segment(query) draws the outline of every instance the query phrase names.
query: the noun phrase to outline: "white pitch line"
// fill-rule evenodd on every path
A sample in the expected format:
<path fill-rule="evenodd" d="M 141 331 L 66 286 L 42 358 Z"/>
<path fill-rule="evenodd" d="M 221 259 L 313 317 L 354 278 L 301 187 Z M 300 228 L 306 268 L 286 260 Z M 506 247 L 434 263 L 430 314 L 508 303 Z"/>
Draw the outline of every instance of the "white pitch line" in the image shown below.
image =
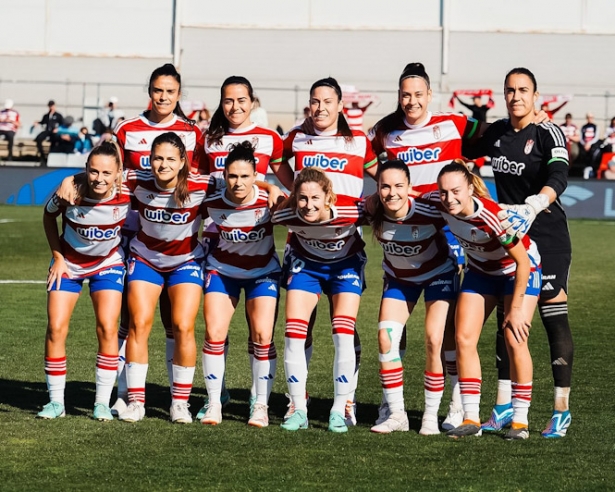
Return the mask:
<path fill-rule="evenodd" d="M 0 284 L 46 284 L 46 281 L 42 280 L 0 280 Z"/>
<path fill-rule="evenodd" d="M 0 223 L 9 223 L 16 222 L 16 220 L 12 219 L 0 219 Z"/>

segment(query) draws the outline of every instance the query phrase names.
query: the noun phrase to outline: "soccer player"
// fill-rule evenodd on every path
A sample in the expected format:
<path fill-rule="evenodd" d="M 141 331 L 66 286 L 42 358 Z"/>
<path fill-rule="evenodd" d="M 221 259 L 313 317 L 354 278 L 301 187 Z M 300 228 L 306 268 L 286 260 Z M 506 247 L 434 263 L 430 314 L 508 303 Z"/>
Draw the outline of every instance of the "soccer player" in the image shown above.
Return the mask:
<path fill-rule="evenodd" d="M 288 162 L 282 160 L 283 146 L 281 137 L 275 131 L 258 126 L 251 122 L 251 112 L 254 106 L 255 97 L 252 85 L 246 77 L 232 76 L 223 81 L 220 91 L 220 103 L 213 116 L 208 130 L 205 135 L 204 147 L 205 157 L 201 163 L 200 172 L 221 178 L 224 176 L 225 162 L 232 145 L 246 141 L 253 143 L 256 162 L 257 180 L 264 181 L 269 168 L 274 172 L 282 184 L 287 188 L 292 186 L 293 172 Z M 210 219 L 206 219 L 205 231 L 203 235 L 203 244 L 206 254 L 214 248 L 218 237 L 216 228 Z M 231 400 L 223 379 L 221 398 L 222 405 L 226 406 Z M 248 338 L 248 350 L 251 368 L 255 363 L 253 342 Z M 197 419 L 201 420 L 205 414 L 209 400 L 206 396 L 204 405 L 197 414 Z M 224 345 L 225 357 L 228 352 L 228 338 Z M 255 397 L 256 388 L 252 386 L 251 391 L 251 398 Z"/>
<path fill-rule="evenodd" d="M 538 309 L 549 340 L 554 387 L 554 409 L 552 417 L 542 434 L 546 438 L 560 438 L 565 436 L 571 421 L 569 403 L 573 358 L 573 342 L 569 324 L 567 296 L 569 271 L 571 260 L 571 245 L 566 216 L 559 198 L 566 188 L 569 161 L 565 138 L 560 128 L 549 121 L 533 125 L 534 105 L 539 95 L 534 74 L 526 68 L 515 68 L 505 76 L 504 91 L 509 117 L 492 124 L 475 146 L 469 146 L 464 152 L 468 157 L 490 155 L 499 201 L 512 207 L 503 215 L 509 233 L 521 236 L 527 232 L 536 243 L 542 259 L 543 282 Z M 498 366 L 499 391 L 492 416 L 485 428 L 496 431 L 509 424 L 511 416 L 508 365 L 505 352 L 499 342 L 498 357 L 503 360 Z"/>
<path fill-rule="evenodd" d="M 437 190 L 436 179 L 441 168 L 462 155 L 462 141 L 472 139 L 483 130 L 480 122 L 463 114 L 451 113 L 432 113 L 429 108 L 432 97 L 429 77 L 422 63 L 409 63 L 404 69 L 398 81 L 398 104 L 396 110 L 376 123 L 370 135 L 374 151 L 379 155 L 384 152 L 389 160 L 399 159 L 406 163 L 410 170 L 414 192 L 420 194 Z M 452 399 L 443 427 L 448 430 L 460 424 L 463 418 L 457 378 L 454 338 L 454 326 L 449 326 L 445 333 L 444 348 L 447 371 L 452 388 Z M 379 411 L 378 424 L 385 421 L 389 414 L 384 401 Z M 454 240 L 450 246 L 457 247 Z"/>
<path fill-rule="evenodd" d="M 315 167 L 307 167 L 302 169 L 294 183 L 292 193 L 284 206 L 274 213 L 273 222 L 287 226 L 291 232 L 285 264 L 284 263 L 287 294 L 284 362 L 289 393 L 295 410 L 282 425 L 284 430 L 295 431 L 308 428 L 306 392 L 308 369 L 305 353 L 305 341 L 307 336 L 309 319 L 322 293 L 326 294 L 331 304 L 332 333 L 335 349 L 333 376 L 334 382 L 334 400 L 329 419 L 329 431 L 336 433 L 345 433 L 348 429 L 345 419 L 345 409 L 356 388 L 356 359 L 354 347 L 355 324 L 361 296 L 364 287 L 363 272 L 365 263 L 364 244 L 356 225 L 362 218 L 361 202 L 341 195 L 337 204 L 332 182 L 326 173 Z"/>
<path fill-rule="evenodd" d="M 128 264 L 128 305 L 130 317 L 129 335 L 126 342 L 126 366 L 129 405 L 119 416 L 120 421 L 137 422 L 145 416 L 145 383 L 148 367 L 148 340 L 157 303 L 164 287 L 168 289 L 174 340 L 172 402 L 170 410 L 171 422 L 189 423 L 193 420 L 188 408 L 188 401 L 192 386 L 196 361 L 196 346 L 194 336 L 194 324 L 200 303 L 203 281 L 200 261 L 203 257 L 202 247 L 198 241 L 198 234 L 201 222 L 201 209 L 203 200 L 215 191 L 215 180 L 210 177 L 203 177 L 189 173 L 190 165 L 185 147 L 180 136 L 173 132 L 166 132 L 154 138 L 150 158 L 151 171 L 129 171 L 124 183 L 139 214 L 139 231 L 130 243 L 131 257 Z"/>
<path fill-rule="evenodd" d="M 440 433 L 438 425 L 438 411 L 444 389 L 444 376 L 441 354 L 445 325 L 453 323 L 459 279 L 455 260 L 449 249 L 443 229 L 446 224 L 438 210 L 425 199 L 410 196 L 412 190 L 408 166 L 402 160 L 391 160 L 380 164 L 378 172 L 378 193 L 367 198 L 365 204 L 367 217 L 372 225 L 374 235 L 383 249 L 384 284 L 380 309 L 378 327 L 380 378 L 390 415 L 385 421 L 372 427 L 372 432 L 383 433 L 408 430 L 409 426 L 403 400 L 403 368 L 400 353 L 400 342 L 405 324 L 412 313 L 422 292 L 425 296 L 425 332 L 426 360 L 424 376 L 425 409 L 419 435 L 435 435 Z"/>
<path fill-rule="evenodd" d="M 252 385 L 255 395 L 251 397 L 249 426 L 268 427 L 268 402 L 276 372 L 277 358 L 273 335 L 279 292 L 280 265 L 275 249 L 267 192 L 261 190 L 256 186 L 258 157 L 255 149 L 250 142 L 244 141 L 232 145 L 225 162 L 224 176 L 226 188 L 206 199 L 203 205 L 219 232 L 219 238 L 214 248 L 208 255 L 205 263 L 206 275 L 204 291 L 204 313 L 206 328 L 202 362 L 204 376 L 208 394 L 208 403 L 200 423 L 214 425 L 222 422 L 222 408 L 221 395 L 226 363 L 224 349 L 231 320 L 240 298 L 241 289 L 245 290 L 246 300 L 245 306 L 253 346 Z"/>
<path fill-rule="evenodd" d="M 314 167 L 323 171 L 333 184 L 333 192 L 337 195 L 339 200 L 359 200 L 363 193 L 363 178 L 365 173 L 375 178 L 377 158 L 372 149 L 371 144 L 364 133 L 358 130 L 351 130 L 343 113 L 342 91 L 338 83 L 334 78 L 329 77 L 314 82 L 310 89 L 309 116 L 303 123 L 284 136 L 284 150 L 283 159 L 287 161 L 294 157 L 295 179 L 303 168 Z M 356 424 L 354 393 L 353 388 L 345 412 L 347 426 Z M 307 336 L 305 354 L 308 366 L 312 352 L 312 328 L 315 318 L 315 312 L 311 318 Z M 355 389 L 360 359 L 361 349 L 358 333 L 355 328 L 355 341 L 356 369 L 353 377 Z M 291 401 L 285 418 L 291 417 L 294 408 Z"/>
<path fill-rule="evenodd" d="M 41 418 L 50 419 L 65 416 L 64 393 L 66 383 L 67 363 L 65 346 L 71 316 L 80 294 L 84 280 L 89 279 L 89 288 L 96 319 L 96 332 L 98 339 L 98 351 L 96 359 L 96 391 L 93 418 L 100 421 L 112 420 L 109 402 L 115 381 L 118 363 L 117 324 L 120 312 L 125 270 L 120 245 L 121 237 L 120 230 L 126 218 L 130 205 L 129 196 L 120 193 L 122 166 L 117 144 L 106 142 L 95 148 L 89 155 L 86 164 L 86 181 L 81 192 L 82 198 L 79 204 L 65 207 L 55 193 L 45 206 L 44 229 L 53 256 L 47 279 L 48 301 L 47 305 L 48 321 L 45 343 L 45 371 L 50 400 L 37 415 Z M 61 215 L 63 235 L 59 235 L 56 218 Z"/>
<path fill-rule="evenodd" d="M 481 434 L 479 411 L 481 388 L 481 369 L 477 346 L 483 324 L 496 305 L 499 298 L 504 298 L 504 319 L 502 325 L 507 350 L 511 359 L 512 402 L 513 410 L 512 427 L 504 437 L 510 440 L 529 439 L 528 422 L 528 412 L 531 400 L 533 368 L 528 345 L 529 332 L 540 289 L 540 256 L 535 244 L 527 236 L 522 239 L 508 235 L 501 225 L 497 215 L 501 209 L 498 204 L 490 200 L 484 184 L 478 176 L 472 174 L 461 160 L 442 167 L 438 178 L 440 209 L 451 230 L 465 249 L 468 260 L 468 266 L 462 284 L 455 315 L 457 358 L 461 395 L 464 412 L 464 422 L 446 434 L 454 438 Z M 437 192 L 432 193 L 433 203 L 438 203 Z"/>

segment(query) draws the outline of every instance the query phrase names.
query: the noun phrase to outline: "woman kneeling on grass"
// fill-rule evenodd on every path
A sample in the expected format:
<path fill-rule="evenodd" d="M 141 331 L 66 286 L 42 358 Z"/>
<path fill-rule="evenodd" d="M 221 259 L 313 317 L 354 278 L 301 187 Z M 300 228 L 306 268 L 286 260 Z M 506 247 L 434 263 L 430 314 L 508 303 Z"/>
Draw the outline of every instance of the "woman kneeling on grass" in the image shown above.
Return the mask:
<path fill-rule="evenodd" d="M 268 402 L 276 373 L 277 357 L 273 337 L 279 294 L 280 265 L 275 249 L 267 192 L 259 189 L 255 184 L 257 178 L 255 148 L 247 141 L 233 144 L 225 162 L 224 179 L 227 187 L 204 201 L 206 215 L 213 221 L 219 233 L 219 238 L 214 248 L 207 257 L 204 267 L 207 271 L 204 292 L 204 313 L 206 328 L 203 352 L 203 371 L 209 399 L 201 423 L 211 425 L 221 424 L 222 418 L 222 402 L 221 398 L 226 364 L 224 350 L 231 320 L 240 298 L 241 288 L 245 290 L 246 299 L 245 306 L 254 354 L 252 365 L 252 385 L 255 394 L 250 399 L 250 416 L 248 424 L 257 427 L 268 427 Z"/>
<path fill-rule="evenodd" d="M 65 343 L 68 333 L 70 319 L 80 294 L 84 280 L 88 278 L 90 293 L 96 318 L 96 331 L 98 339 L 98 351 L 96 361 L 96 391 L 93 418 L 100 421 L 112 420 L 109 402 L 115 380 L 118 363 L 117 324 L 120 313 L 125 270 L 120 246 L 121 236 L 120 231 L 130 207 L 130 197 L 120 193 L 122 167 L 119 151 L 115 143 L 105 142 L 91 151 L 86 164 L 86 182 L 82 190 L 80 204 L 65 207 L 55 193 L 46 205 L 44 216 L 44 229 L 53 257 L 47 278 L 48 298 L 48 323 L 45 344 L 45 370 L 50 400 L 38 414 L 38 418 L 51 419 L 65 416 L 64 399 L 67 367 Z M 56 219 L 61 214 L 63 234 L 59 235 Z"/>
<path fill-rule="evenodd" d="M 285 344 L 285 368 L 289 391 L 295 411 L 281 426 L 284 430 L 295 431 L 308 428 L 306 397 L 306 381 L 308 373 L 304 349 L 310 317 L 323 291 L 332 301 L 332 333 L 335 349 L 333 369 L 334 389 L 334 402 L 330 413 L 328 430 L 337 433 L 348 432 L 345 416 L 346 404 L 355 388 L 353 381 L 356 368 L 354 345 L 355 323 L 364 286 L 363 273 L 366 260 L 363 241 L 356 227 L 363 215 L 360 201 L 348 198 L 337 203 L 331 181 L 324 172 L 311 166 L 301 170 L 293 185 L 293 190 L 286 204 L 274 213 L 273 222 L 287 226 L 292 233 L 288 245 L 288 251 L 284 266 L 287 290 Z"/>
<path fill-rule="evenodd" d="M 425 408 L 419 433 L 423 435 L 436 435 L 440 433 L 438 425 L 438 412 L 444 389 L 444 376 L 441 352 L 445 327 L 453 324 L 456 298 L 459 286 L 459 277 L 455 260 L 449 249 L 443 230 L 446 223 L 438 210 L 427 199 L 410 197 L 411 188 L 409 167 L 402 160 L 390 160 L 380 164 L 377 175 L 378 193 L 366 199 L 366 214 L 373 227 L 373 233 L 383 250 L 384 285 L 380 307 L 378 329 L 380 377 L 386 402 L 390 411 L 387 419 L 371 428 L 371 432 L 386 433 L 397 431 L 408 431 L 409 426 L 403 400 L 403 368 L 400 353 L 400 342 L 405 324 L 412 313 L 422 292 L 425 296 L 425 333 L 426 359 L 424 376 Z"/>
<path fill-rule="evenodd" d="M 526 236 L 521 239 L 508 236 L 501 226 L 497 214 L 501 209 L 499 205 L 488 198 L 488 193 L 482 180 L 471 173 L 462 161 L 456 160 L 442 168 L 438 176 L 439 200 L 436 192 L 432 193 L 432 201 L 438 204 L 452 232 L 464 248 L 468 259 L 468 266 L 461 288 L 455 316 L 457 353 L 457 360 L 464 416 L 462 425 L 448 432 L 448 436 L 455 438 L 481 434 L 479 411 L 481 388 L 481 369 L 477 346 L 483 324 L 495 307 L 499 298 L 504 298 L 504 320 L 505 340 L 511 363 L 511 374 L 514 412 L 512 426 L 505 436 L 508 440 L 528 439 L 528 412 L 531 400 L 533 368 L 528 345 L 529 332 L 541 285 L 540 258 L 535 243 Z"/>

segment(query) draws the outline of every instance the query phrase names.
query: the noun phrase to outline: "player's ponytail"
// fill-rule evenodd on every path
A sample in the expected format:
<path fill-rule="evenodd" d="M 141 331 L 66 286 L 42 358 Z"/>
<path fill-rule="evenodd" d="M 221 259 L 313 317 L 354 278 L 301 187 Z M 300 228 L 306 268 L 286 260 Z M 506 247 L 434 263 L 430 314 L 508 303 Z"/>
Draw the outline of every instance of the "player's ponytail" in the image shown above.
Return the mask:
<path fill-rule="evenodd" d="M 253 103 L 255 99 L 253 88 L 251 84 L 247 78 L 240 76 L 231 76 L 224 80 L 220 90 L 220 101 L 218 107 L 211 118 L 210 125 L 206 133 L 210 143 L 219 144 L 223 136 L 230 131 L 230 125 L 224 113 L 223 103 L 225 88 L 230 85 L 242 85 L 246 87 L 250 99 Z"/>
<path fill-rule="evenodd" d="M 188 183 L 188 179 L 190 167 L 185 146 L 180 136 L 173 132 L 166 132 L 155 138 L 152 144 L 151 150 L 152 158 L 155 153 L 155 150 L 158 145 L 165 143 L 169 144 L 178 149 L 182 161 L 184 165 L 179 171 L 177 177 L 178 181 L 174 191 L 174 199 L 177 205 L 183 206 L 189 197 Z"/>
<path fill-rule="evenodd" d="M 148 93 L 151 97 L 152 86 L 156 79 L 163 76 L 169 76 L 174 78 L 179 85 L 179 94 L 181 97 L 181 76 L 173 64 L 168 63 L 152 71 L 148 85 Z M 173 110 L 174 115 L 175 114 L 191 125 L 195 125 L 196 121 L 188 118 L 182 110 L 179 99 Z"/>
<path fill-rule="evenodd" d="M 225 162 L 225 170 L 227 170 L 232 163 L 239 161 L 244 161 L 250 163 L 252 166 L 254 171 L 256 172 L 256 160 L 255 153 L 256 147 L 255 143 L 249 142 L 248 140 L 236 143 L 230 146 L 230 151 Z"/>
<path fill-rule="evenodd" d="M 438 182 L 442 176 L 449 173 L 456 172 L 462 174 L 468 184 L 473 186 L 473 196 L 490 199 L 491 198 L 485 182 L 477 175 L 472 173 L 468 168 L 466 162 L 461 159 L 454 159 L 452 162 L 444 166 L 440 171 L 438 175 Z"/>

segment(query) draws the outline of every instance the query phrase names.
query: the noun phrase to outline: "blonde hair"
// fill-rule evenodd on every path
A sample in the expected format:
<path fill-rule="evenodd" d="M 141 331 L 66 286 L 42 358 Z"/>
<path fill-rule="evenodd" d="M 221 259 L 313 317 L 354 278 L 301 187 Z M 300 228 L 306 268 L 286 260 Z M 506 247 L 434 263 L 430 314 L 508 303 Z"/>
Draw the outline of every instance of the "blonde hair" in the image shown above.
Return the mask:
<path fill-rule="evenodd" d="M 289 204 L 293 211 L 297 211 L 297 193 L 300 187 L 305 183 L 317 183 L 322 189 L 326 196 L 326 201 L 327 205 L 331 205 L 335 204 L 337 198 L 333 190 L 333 185 L 331 181 L 327 176 L 326 173 L 317 168 L 311 167 L 306 167 L 301 170 L 293 183 L 292 190 L 289 199 Z"/>
<path fill-rule="evenodd" d="M 454 159 L 452 162 L 444 166 L 440 171 L 438 175 L 438 180 L 445 174 L 454 172 L 461 173 L 464 177 L 469 185 L 473 185 L 473 196 L 491 199 L 489 192 L 485 183 L 478 175 L 472 173 L 468 168 L 466 161 L 459 159 Z"/>

